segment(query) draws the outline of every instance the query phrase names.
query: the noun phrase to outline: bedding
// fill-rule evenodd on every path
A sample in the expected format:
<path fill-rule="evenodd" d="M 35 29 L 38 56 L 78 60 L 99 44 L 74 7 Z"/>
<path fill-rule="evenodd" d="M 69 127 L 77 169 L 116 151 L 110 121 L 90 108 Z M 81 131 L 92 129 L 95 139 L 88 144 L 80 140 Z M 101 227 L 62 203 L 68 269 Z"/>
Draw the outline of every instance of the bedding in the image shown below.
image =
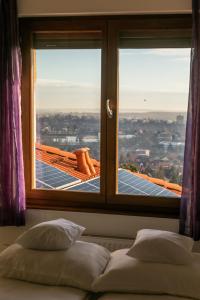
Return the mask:
<path fill-rule="evenodd" d="M 0 253 L 0 274 L 2 277 L 11 278 L 27 281 L 43 284 L 77 287 L 86 290 L 91 290 L 93 281 L 103 272 L 110 258 L 110 252 L 105 248 L 96 244 L 78 241 L 67 250 L 55 251 L 43 251 L 27 249 L 18 244 L 14 244 L 9 247 Z"/>
<path fill-rule="evenodd" d="M 187 264 L 192 262 L 192 253 L 191 251 L 193 247 L 194 242 L 191 238 L 172 232 L 159 230 L 147 229 L 143 229 L 138 231 L 135 242 L 128 252 L 127 255 L 134 257 L 143 261 L 152 262 L 166 263 L 175 264 Z"/>
<path fill-rule="evenodd" d="M 82 290 L 74 288 L 68 287 L 64 287 L 48 286 L 30 283 L 22 281 L 12 279 L 8 279 L 0 277 L 0 300 L 59 300 L 87 300 L 88 293 Z"/>
<path fill-rule="evenodd" d="M 165 294 L 175 296 L 190 297 L 196 299 L 200 299 L 200 254 L 193 254 L 193 263 L 186 265 L 178 265 L 142 262 L 134 258 L 129 257 L 127 254 L 128 249 L 124 249 L 122 250 L 118 250 L 112 253 L 111 258 L 105 271 L 105 272 L 96 279 L 93 285 L 93 291 L 98 292 L 119 292 L 145 294 Z"/>
<path fill-rule="evenodd" d="M 79 239 L 85 229 L 84 227 L 65 219 L 60 218 L 60 219 L 53 220 L 40 223 L 34 226 L 29 229 L 24 233 L 17 238 L 16 242 L 26 248 L 38 250 L 63 250 L 68 248 L 72 246 L 75 241 Z"/>
<path fill-rule="evenodd" d="M 163 295 L 147 295 L 133 294 L 115 293 L 107 293 L 95 299 L 98 300 L 96 299 L 101 300 L 191 300 L 191 298 L 179 297 Z"/>

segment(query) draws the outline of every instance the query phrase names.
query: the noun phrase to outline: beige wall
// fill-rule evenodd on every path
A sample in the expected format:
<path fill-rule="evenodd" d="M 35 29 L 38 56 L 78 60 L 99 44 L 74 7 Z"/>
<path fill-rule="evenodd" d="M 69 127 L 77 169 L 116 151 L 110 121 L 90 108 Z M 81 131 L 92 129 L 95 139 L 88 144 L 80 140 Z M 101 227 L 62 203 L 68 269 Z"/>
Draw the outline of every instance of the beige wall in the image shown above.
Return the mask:
<path fill-rule="evenodd" d="M 82 15 L 117 14 L 132 14 L 155 13 L 186 13 L 191 12 L 191 4 L 192 0 L 122 0 L 83 0 L 75 0 L 71 1 L 63 0 L 18 0 L 18 4 L 19 16 L 37 16 L 60 15 Z"/>

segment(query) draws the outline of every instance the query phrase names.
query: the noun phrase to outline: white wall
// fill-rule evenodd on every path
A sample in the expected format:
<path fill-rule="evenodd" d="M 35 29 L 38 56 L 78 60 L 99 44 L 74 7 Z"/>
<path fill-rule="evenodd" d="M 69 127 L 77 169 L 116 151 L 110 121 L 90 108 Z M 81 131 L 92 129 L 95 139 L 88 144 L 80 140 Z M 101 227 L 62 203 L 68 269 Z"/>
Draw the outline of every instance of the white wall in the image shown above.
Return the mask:
<path fill-rule="evenodd" d="M 19 16 L 40 16 L 63 15 L 85 15 L 120 14 L 133 14 L 156 13 L 187 13 L 191 12 L 191 6 L 192 0 L 125 0 L 121 1 L 115 0 L 75 0 L 71 1 L 63 0 L 18 0 L 18 6 Z"/>

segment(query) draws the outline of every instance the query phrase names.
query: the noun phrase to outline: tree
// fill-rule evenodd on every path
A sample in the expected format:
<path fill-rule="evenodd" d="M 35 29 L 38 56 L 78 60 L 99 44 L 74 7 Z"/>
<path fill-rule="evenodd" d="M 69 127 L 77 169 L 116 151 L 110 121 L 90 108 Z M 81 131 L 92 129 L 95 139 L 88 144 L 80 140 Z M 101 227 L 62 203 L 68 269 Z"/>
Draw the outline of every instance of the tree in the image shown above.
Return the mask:
<path fill-rule="evenodd" d="M 164 171 L 164 170 L 162 166 L 160 166 L 156 173 L 156 177 L 162 179 L 163 179 L 165 178 L 164 174 L 165 176 Z"/>
<path fill-rule="evenodd" d="M 132 172 L 138 172 L 138 168 L 135 164 L 131 163 L 125 163 L 120 165 L 121 167 L 122 168 L 128 170 L 130 170 Z"/>

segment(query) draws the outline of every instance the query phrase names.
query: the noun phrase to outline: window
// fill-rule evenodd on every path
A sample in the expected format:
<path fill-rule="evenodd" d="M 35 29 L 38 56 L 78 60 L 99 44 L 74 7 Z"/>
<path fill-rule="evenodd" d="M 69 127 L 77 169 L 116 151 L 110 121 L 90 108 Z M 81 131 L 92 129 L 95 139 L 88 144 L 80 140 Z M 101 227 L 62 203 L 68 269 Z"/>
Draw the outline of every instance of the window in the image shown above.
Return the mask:
<path fill-rule="evenodd" d="M 118 183 L 118 193 L 122 194 L 143 195 L 174 197 L 180 197 L 182 180 L 185 137 L 185 130 L 187 109 L 189 76 L 190 58 L 190 50 L 188 42 L 176 39 L 176 45 L 174 45 L 174 40 L 166 39 L 162 40 L 159 36 L 149 39 L 147 35 L 142 39 L 137 39 L 134 34 L 123 32 L 120 37 L 119 62 L 119 100 L 118 135 L 118 164 L 119 168 Z"/>
<path fill-rule="evenodd" d="M 100 146 L 101 128 L 100 115 L 101 93 L 101 50 L 102 42 L 101 32 L 72 31 L 61 34 L 34 34 L 34 53 L 35 57 L 34 68 L 35 76 L 34 85 L 35 127 L 35 154 L 34 187 L 37 189 L 52 189 L 70 191 L 87 191 L 99 193 L 100 189 Z M 91 183 L 91 179 L 95 179 Z"/>
<path fill-rule="evenodd" d="M 116 210 L 143 213 L 177 215 L 180 198 L 183 162 L 189 78 L 191 21 L 189 16 L 133 16 L 131 17 L 82 18 L 40 19 L 21 19 L 23 62 L 22 109 L 26 179 L 27 203 L 29 207 L 44 207 L 62 209 L 73 207 L 92 209 Z"/>

